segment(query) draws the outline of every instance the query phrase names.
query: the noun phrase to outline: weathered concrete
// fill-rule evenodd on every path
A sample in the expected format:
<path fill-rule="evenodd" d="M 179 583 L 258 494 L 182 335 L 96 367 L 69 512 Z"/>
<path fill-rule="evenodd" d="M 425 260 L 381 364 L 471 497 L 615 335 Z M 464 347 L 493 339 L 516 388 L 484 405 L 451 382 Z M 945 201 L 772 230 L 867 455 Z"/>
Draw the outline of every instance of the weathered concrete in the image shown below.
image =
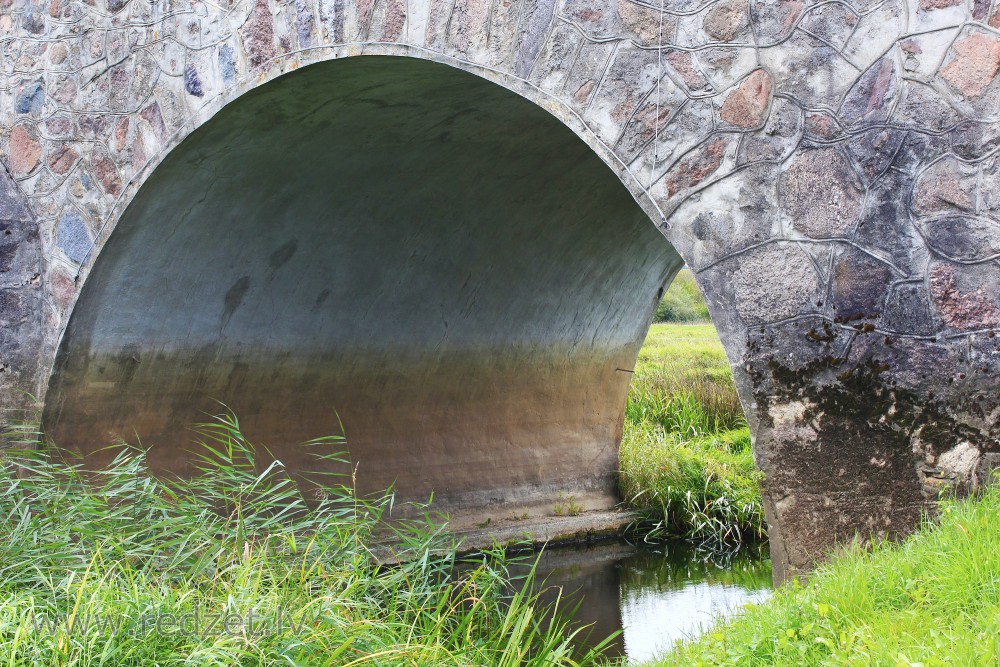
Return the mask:
<path fill-rule="evenodd" d="M 136 429 L 153 448 L 150 461 L 159 469 L 181 469 L 192 435 L 177 425 L 199 422 L 223 400 L 237 413 L 248 435 L 298 471 L 317 466 L 301 442 L 344 426 L 363 493 L 396 485 L 406 498 L 436 498 L 441 509 L 527 504 L 552 506 L 561 489 L 598 508 L 613 502 L 618 440 L 629 373 L 658 292 L 681 260 L 592 151 L 549 114 L 487 81 L 434 63 L 381 57 L 352 59 L 311 67 L 262 87 L 219 113 L 167 157 L 128 207 L 88 280 L 64 336 L 48 394 L 44 421 L 53 440 L 95 449 Z"/>
<path fill-rule="evenodd" d="M 78 446 L 133 426 L 171 466 L 179 426 L 210 396 L 232 403 L 263 438 L 281 445 L 329 429 L 331 408 L 342 411 L 354 449 L 417 496 L 434 487 L 455 507 L 510 500 L 539 503 L 556 489 L 578 492 L 597 504 L 608 497 L 627 372 L 656 297 L 655 283 L 676 268 L 672 246 L 696 272 L 732 363 L 763 471 L 777 577 L 805 567 L 840 538 L 903 535 L 946 485 L 969 491 L 998 458 L 1000 279 L 1000 92 L 1000 9 L 987 0 L 633 2 L 629 0 L 410 0 L 234 0 L 230 6 L 175 0 L 0 0 L 0 230 L 0 407 L 31 407 L 24 390 L 44 404 L 49 431 Z M 363 54 L 401 57 L 328 61 Z"/>

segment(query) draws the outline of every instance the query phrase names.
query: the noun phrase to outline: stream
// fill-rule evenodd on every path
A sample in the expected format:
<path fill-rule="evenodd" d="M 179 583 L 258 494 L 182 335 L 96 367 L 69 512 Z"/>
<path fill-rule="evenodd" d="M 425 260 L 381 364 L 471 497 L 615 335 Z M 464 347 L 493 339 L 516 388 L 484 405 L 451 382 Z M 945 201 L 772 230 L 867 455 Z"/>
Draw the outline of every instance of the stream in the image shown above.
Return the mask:
<path fill-rule="evenodd" d="M 553 602 L 560 586 L 564 592 L 563 605 L 578 606 L 573 620 L 579 627 L 590 626 L 579 634 L 578 649 L 585 650 L 614 632 L 622 631 L 605 652 L 609 658 L 624 657 L 631 662 L 647 660 L 668 649 L 678 640 L 696 636 L 704 632 L 719 618 L 737 613 L 747 604 L 765 601 L 772 592 L 771 565 L 765 546 L 745 548 L 734 554 L 723 555 L 701 552 L 682 542 L 635 546 L 617 541 L 594 546 L 549 548 L 540 555 L 537 572 L 546 587 L 543 598 Z"/>

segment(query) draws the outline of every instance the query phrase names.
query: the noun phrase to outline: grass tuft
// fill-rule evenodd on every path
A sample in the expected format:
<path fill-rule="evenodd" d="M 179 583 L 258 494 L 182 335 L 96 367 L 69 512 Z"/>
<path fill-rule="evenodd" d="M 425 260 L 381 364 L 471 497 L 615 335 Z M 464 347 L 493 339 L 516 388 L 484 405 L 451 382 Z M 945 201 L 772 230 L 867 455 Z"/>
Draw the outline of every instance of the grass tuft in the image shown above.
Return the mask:
<path fill-rule="evenodd" d="M 246 440 L 232 414 L 200 426 L 199 474 L 187 480 L 160 480 L 150 474 L 144 451 L 121 447 L 111 466 L 95 471 L 59 460 L 43 449 L 9 450 L 0 454 L 0 655 L 4 665 L 343 665 L 467 665 L 510 667 L 591 665 L 600 647 L 583 656 L 574 655 L 574 635 L 558 610 L 541 604 L 529 581 L 513 581 L 501 550 L 489 552 L 457 571 L 454 556 L 435 556 L 451 545 L 438 524 L 416 520 L 395 527 L 394 543 L 407 552 L 400 566 L 381 566 L 373 556 L 373 533 L 389 528 L 382 519 L 393 498 L 389 495 L 361 499 L 343 477 L 309 480 L 323 492 L 307 496 L 281 465 Z M 321 458 L 332 458 L 340 438 L 324 438 L 310 443 Z"/>

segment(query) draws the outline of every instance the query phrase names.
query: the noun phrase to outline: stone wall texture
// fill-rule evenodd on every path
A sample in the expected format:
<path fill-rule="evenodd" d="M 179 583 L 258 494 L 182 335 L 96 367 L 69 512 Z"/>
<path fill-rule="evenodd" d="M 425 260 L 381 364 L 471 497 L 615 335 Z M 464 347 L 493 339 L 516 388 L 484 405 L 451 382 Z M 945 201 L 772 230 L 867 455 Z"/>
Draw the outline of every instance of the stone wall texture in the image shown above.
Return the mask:
<path fill-rule="evenodd" d="M 944 487 L 975 488 L 999 456 L 1000 346 L 1000 134 L 1000 0 L 285 0 L 0 0 L 0 407 L 32 409 L 43 403 L 57 349 L 80 290 L 126 206 L 169 151 L 226 105 L 268 81 L 312 63 L 359 55 L 405 56 L 440 62 L 476 74 L 535 102 L 573 130 L 613 171 L 698 277 L 727 350 L 755 439 L 757 461 L 766 474 L 767 507 L 776 566 L 787 574 L 806 567 L 836 540 L 905 535 Z"/>

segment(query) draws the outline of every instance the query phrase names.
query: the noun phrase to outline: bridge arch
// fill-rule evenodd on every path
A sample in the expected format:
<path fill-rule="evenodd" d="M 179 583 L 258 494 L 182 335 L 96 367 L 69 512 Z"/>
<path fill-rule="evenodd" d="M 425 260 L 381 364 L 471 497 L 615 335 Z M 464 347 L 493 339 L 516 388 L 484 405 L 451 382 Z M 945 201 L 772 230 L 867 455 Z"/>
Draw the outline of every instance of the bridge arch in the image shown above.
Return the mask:
<path fill-rule="evenodd" d="M 144 179 L 95 258 L 60 345 L 47 393 L 44 420 L 48 437 L 96 456 L 111 440 L 141 436 L 155 469 L 184 472 L 189 463 L 190 426 L 224 401 L 238 414 L 248 437 L 269 447 L 291 470 L 306 471 L 318 464 L 302 442 L 345 425 L 361 492 L 376 492 L 393 485 L 403 500 L 425 500 L 434 494 L 437 509 L 457 511 L 457 520 L 475 523 L 487 512 L 550 508 L 560 492 L 572 492 L 585 507 L 615 505 L 616 451 L 631 368 L 664 284 L 683 263 L 616 176 L 587 144 L 538 105 L 460 69 L 420 59 L 362 55 L 311 64 L 246 92 L 185 136 Z"/>
<path fill-rule="evenodd" d="M 74 354 L 56 355 L 74 344 L 77 303 L 86 314 L 105 253 L 128 239 L 115 225 L 146 205 L 142 192 L 170 170 L 167 163 L 233 102 L 312 71 L 311 64 L 351 56 L 408 56 L 450 64 L 517 93 L 553 114 L 593 150 L 580 161 L 593 166 L 598 157 L 619 176 L 618 194 L 631 193 L 628 218 L 641 208 L 653 223 L 633 232 L 639 253 L 630 260 L 613 251 L 623 275 L 656 253 L 640 240 L 657 228 L 695 271 L 725 345 L 755 439 L 755 456 L 767 476 L 765 495 L 777 573 L 804 568 L 840 539 L 907 533 L 943 487 L 969 490 L 985 478 L 1000 454 L 996 387 L 1000 301 L 997 138 L 1000 134 L 1000 9 L 987 2 L 712 0 L 700 3 L 623 0 L 294 0 L 236 0 L 227 8 L 201 2 L 153 3 L 14 0 L 0 20 L 4 60 L 0 67 L 0 232 L 0 408 L 44 407 L 49 419 L 60 413 L 62 371 L 49 383 L 52 368 L 70 368 Z M 225 285 L 231 304 L 245 304 L 259 280 L 238 289 L 241 275 Z M 313 250 L 302 243 L 273 247 L 276 261 Z M 607 229 L 595 225 L 589 234 L 596 245 Z M 121 352 L 123 368 L 136 355 Z M 636 304 L 630 322 L 643 320 Z"/>

